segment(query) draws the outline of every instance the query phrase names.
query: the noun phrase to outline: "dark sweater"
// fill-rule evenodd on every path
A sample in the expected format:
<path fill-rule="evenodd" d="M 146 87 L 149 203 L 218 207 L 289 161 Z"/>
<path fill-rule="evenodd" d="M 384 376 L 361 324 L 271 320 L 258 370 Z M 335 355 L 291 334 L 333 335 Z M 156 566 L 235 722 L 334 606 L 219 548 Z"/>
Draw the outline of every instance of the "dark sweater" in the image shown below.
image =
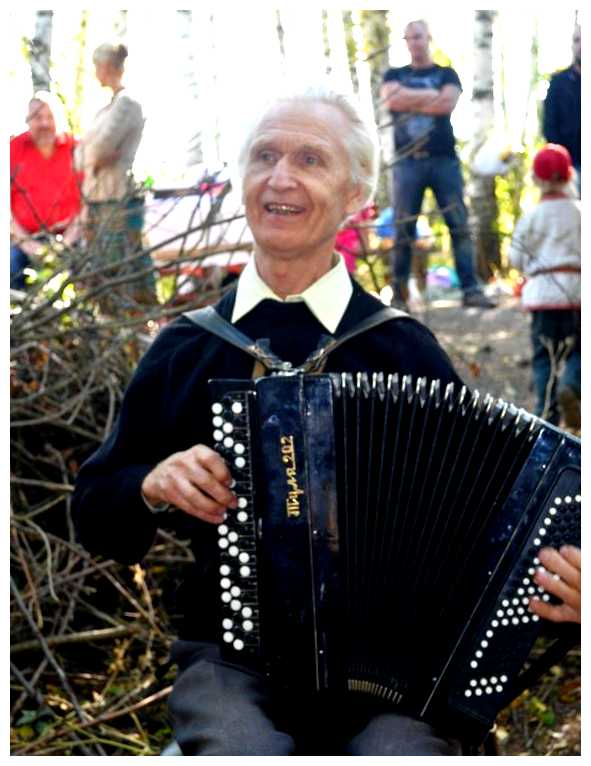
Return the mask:
<path fill-rule="evenodd" d="M 207 382 L 209 378 L 251 378 L 254 360 L 247 354 L 200 329 L 183 316 L 162 330 L 140 363 L 127 390 L 114 430 L 96 453 L 81 467 L 73 498 L 73 518 L 80 541 L 91 552 L 129 564 L 141 560 L 149 550 L 162 515 L 153 515 L 141 499 L 140 487 L 145 476 L 161 459 L 199 443 L 212 444 Z M 325 371 L 377 371 L 424 376 L 462 385 L 448 358 L 430 331 L 411 317 L 390 321 L 343 344 L 329 356 Z M 216 638 L 218 602 L 216 527 L 178 511 L 166 520 L 177 524 L 179 534 L 190 539 L 196 562 L 184 588 L 188 601 L 178 606 L 186 620 L 180 631 L 183 638 L 204 640 Z M 325 330 L 304 303 L 284 303 L 266 299 L 235 324 L 252 339 L 269 338 L 274 354 L 294 364 L 300 364 L 316 347 Z M 382 304 L 354 283 L 354 292 L 337 332 L 346 331 L 381 308 Z M 219 313 L 229 321 L 236 296 L 232 290 L 217 306 Z"/>

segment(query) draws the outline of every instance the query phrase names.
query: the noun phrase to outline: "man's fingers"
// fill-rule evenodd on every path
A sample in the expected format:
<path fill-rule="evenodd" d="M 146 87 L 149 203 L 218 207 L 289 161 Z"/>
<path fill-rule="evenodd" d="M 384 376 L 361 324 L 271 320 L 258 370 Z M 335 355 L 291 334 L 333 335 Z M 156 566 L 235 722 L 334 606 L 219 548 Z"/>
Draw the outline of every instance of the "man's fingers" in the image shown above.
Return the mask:
<path fill-rule="evenodd" d="M 554 575 L 548 572 L 538 570 L 535 575 L 535 582 L 543 588 L 547 592 L 561 599 L 564 603 L 576 608 L 580 608 L 580 590 L 559 579 L 556 579 Z"/>
<path fill-rule="evenodd" d="M 226 515 L 226 506 L 217 502 L 210 497 L 189 481 L 183 480 L 179 482 L 178 497 L 178 501 L 175 505 L 190 514 L 210 523 L 221 524 Z"/>
<path fill-rule="evenodd" d="M 195 486 L 204 494 L 223 507 L 235 507 L 237 503 L 236 497 L 228 488 L 225 484 L 220 482 L 213 473 L 205 469 L 197 462 L 191 475 L 191 483 Z"/>
<path fill-rule="evenodd" d="M 555 605 L 545 602 L 540 599 L 530 599 L 529 610 L 540 617 L 555 622 L 579 622 L 576 610 L 565 604 Z"/>
<path fill-rule="evenodd" d="M 545 548 L 540 551 L 539 556 L 540 562 L 547 570 L 560 576 L 563 581 L 572 587 L 580 590 L 581 578 L 581 560 L 580 551 L 572 546 L 563 546 L 560 551 L 550 548 Z"/>
<path fill-rule="evenodd" d="M 221 456 L 215 451 L 205 445 L 196 445 L 191 451 L 196 461 L 207 471 L 213 475 L 218 482 L 229 487 L 232 481 L 232 477 L 227 465 Z"/>

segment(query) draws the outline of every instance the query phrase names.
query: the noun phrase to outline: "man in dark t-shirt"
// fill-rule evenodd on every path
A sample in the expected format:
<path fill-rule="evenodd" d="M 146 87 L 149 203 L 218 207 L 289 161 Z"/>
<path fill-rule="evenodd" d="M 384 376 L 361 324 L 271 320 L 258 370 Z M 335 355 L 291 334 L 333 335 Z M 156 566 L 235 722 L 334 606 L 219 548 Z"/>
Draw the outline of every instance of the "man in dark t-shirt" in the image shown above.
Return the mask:
<path fill-rule="evenodd" d="M 543 126 L 544 136 L 549 143 L 559 144 L 567 148 L 571 156 L 573 165 L 577 174 L 576 181 L 580 197 L 581 147 L 581 27 L 577 25 L 574 30 L 572 42 L 573 60 L 571 66 L 554 74 L 551 78 L 546 98 L 544 103 Z"/>
<path fill-rule="evenodd" d="M 461 93 L 461 83 L 454 69 L 434 64 L 430 51 L 430 34 L 425 21 L 413 21 L 406 26 L 405 37 L 411 57 L 410 65 L 386 70 L 381 94 L 391 113 L 394 127 L 395 161 L 393 171 L 393 190 L 397 237 L 394 249 L 392 271 L 393 301 L 401 307 L 406 306 L 415 224 L 420 213 L 425 189 L 431 188 L 450 231 L 457 273 L 464 296 L 463 301 L 466 307 L 493 308 L 494 304 L 484 295 L 474 272 L 474 255 L 468 227 L 468 217 L 463 198 L 463 182 L 460 165 L 455 148 L 455 139 L 450 117 Z"/>

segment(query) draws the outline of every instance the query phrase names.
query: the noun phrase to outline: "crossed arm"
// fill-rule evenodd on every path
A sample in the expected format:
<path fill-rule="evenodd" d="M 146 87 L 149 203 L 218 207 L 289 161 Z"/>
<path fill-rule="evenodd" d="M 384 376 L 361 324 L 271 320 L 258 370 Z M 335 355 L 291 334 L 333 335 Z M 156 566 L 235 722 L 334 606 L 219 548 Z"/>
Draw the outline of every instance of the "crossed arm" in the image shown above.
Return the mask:
<path fill-rule="evenodd" d="M 10 229 L 11 241 L 18 245 L 22 251 L 26 253 L 34 263 L 38 257 L 43 251 L 45 246 L 38 241 L 35 237 L 28 232 L 11 215 Z M 66 246 L 71 247 L 79 238 L 81 234 L 81 228 L 79 216 L 76 216 L 69 224 L 63 232 L 63 241 Z M 59 223 L 52 228 L 57 229 L 61 228 Z"/>
<path fill-rule="evenodd" d="M 434 89 L 422 89 L 408 88 L 395 81 L 390 81 L 383 84 L 381 90 L 381 97 L 390 111 L 403 112 L 410 112 L 434 115 L 446 115 L 451 114 L 457 104 L 461 92 L 458 86 L 451 84 L 444 85 L 440 90 Z"/>

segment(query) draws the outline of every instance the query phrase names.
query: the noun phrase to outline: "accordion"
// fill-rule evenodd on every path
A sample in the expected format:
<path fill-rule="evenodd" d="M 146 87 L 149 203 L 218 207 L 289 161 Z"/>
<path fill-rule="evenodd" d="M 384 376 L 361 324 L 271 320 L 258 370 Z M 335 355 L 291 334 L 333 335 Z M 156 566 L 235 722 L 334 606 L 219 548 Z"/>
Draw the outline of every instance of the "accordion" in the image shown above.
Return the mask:
<path fill-rule="evenodd" d="M 379 374 L 304 374 L 295 372 L 251 380 L 210 380 L 214 447 L 229 463 L 239 504 L 219 527 L 221 640 L 225 655 L 235 661 L 253 663 L 276 682 L 294 690 L 360 692 L 382 699 L 401 712 L 436 723 L 487 730 L 508 700 L 517 675 L 523 670 L 541 627 L 540 618 L 528 611 L 529 598 L 554 599 L 533 582 L 540 546 L 580 545 L 580 441 L 504 401 L 434 381 Z"/>

